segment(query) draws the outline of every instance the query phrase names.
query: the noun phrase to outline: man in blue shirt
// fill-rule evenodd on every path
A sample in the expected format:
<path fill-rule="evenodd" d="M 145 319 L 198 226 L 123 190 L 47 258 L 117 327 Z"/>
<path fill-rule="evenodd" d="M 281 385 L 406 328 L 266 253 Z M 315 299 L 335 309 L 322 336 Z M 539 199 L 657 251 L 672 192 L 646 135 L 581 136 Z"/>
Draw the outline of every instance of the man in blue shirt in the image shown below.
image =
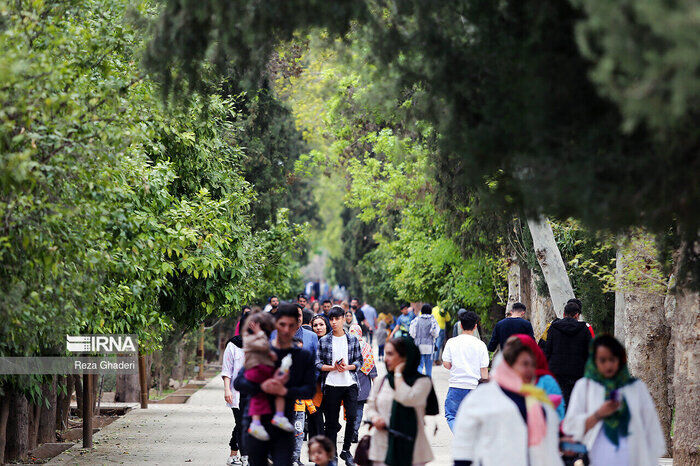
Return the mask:
<path fill-rule="evenodd" d="M 502 348 L 509 337 L 516 334 L 524 334 L 528 335 L 534 339 L 534 334 L 532 326 L 530 322 L 524 319 L 526 308 L 524 304 L 517 302 L 513 304 L 511 315 L 500 321 L 496 325 L 493 331 L 490 341 L 487 346 L 489 351 L 495 351 L 498 346 Z"/>
<path fill-rule="evenodd" d="M 396 320 L 396 324 L 392 332 L 389 336 L 389 338 L 392 338 L 405 335 L 408 336 L 411 322 L 415 317 L 412 312 L 409 313 L 410 309 L 409 304 L 405 302 L 401 304 L 400 309 L 401 315 L 398 316 Z"/>

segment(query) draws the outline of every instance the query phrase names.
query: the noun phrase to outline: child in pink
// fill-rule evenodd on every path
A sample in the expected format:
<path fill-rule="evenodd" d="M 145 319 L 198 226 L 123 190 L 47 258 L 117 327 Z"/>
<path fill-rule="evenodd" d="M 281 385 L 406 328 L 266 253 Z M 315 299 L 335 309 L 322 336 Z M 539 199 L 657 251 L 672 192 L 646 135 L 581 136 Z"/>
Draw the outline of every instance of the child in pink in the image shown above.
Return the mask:
<path fill-rule="evenodd" d="M 246 328 L 243 334 L 244 366 L 245 370 L 244 377 L 251 382 L 260 384 L 276 375 L 275 362 L 277 358 L 275 352 L 271 350 L 269 339 L 274 325 L 274 321 L 270 313 L 261 312 L 250 315 L 245 324 Z M 267 394 L 261 391 L 251 397 L 248 407 L 248 412 L 252 421 L 247 433 L 262 441 L 269 441 L 269 435 L 261 423 L 261 416 L 273 414 L 272 408 Z M 294 432 L 294 427 L 284 415 L 285 399 L 281 396 L 275 396 L 275 411 L 271 424 L 288 432 Z"/>

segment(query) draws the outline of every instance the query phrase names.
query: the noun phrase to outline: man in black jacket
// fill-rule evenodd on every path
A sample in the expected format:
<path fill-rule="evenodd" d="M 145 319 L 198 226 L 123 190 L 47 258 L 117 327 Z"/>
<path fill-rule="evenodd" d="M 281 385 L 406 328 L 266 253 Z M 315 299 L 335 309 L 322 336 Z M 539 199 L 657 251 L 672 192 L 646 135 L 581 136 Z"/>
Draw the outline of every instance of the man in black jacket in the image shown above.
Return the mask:
<path fill-rule="evenodd" d="M 550 370 L 554 375 L 561 388 L 566 405 L 568 406 L 570 395 L 576 381 L 583 376 L 585 364 L 588 357 L 589 345 L 592 338 L 586 323 L 578 320 L 581 312 L 579 305 L 574 302 L 568 302 L 564 309 L 564 318 L 553 322 L 549 328 L 544 351 L 547 358 Z"/>
<path fill-rule="evenodd" d="M 297 399 L 310 399 L 315 392 L 316 377 L 315 356 L 308 351 L 294 345 L 294 336 L 299 327 L 299 308 L 294 304 L 283 304 L 275 314 L 277 334 L 271 343 L 271 349 L 277 356 L 276 365 L 279 366 L 285 355 L 292 354 L 292 365 L 289 372 L 281 377 L 276 376 L 265 381 L 260 385 L 247 380 L 242 369 L 234 381 L 234 388 L 244 396 L 249 397 L 262 391 L 272 396 L 283 396 L 285 400 L 284 414 L 293 424 L 294 418 L 294 404 Z M 294 448 L 294 433 L 270 426 L 271 414 L 261 418 L 270 437 L 269 441 L 261 441 L 244 431 L 243 441 L 249 452 L 249 465 L 254 466 L 267 466 L 269 454 L 275 466 L 291 466 Z M 246 411 L 244 422 L 245 427 L 250 424 L 250 417 Z"/>

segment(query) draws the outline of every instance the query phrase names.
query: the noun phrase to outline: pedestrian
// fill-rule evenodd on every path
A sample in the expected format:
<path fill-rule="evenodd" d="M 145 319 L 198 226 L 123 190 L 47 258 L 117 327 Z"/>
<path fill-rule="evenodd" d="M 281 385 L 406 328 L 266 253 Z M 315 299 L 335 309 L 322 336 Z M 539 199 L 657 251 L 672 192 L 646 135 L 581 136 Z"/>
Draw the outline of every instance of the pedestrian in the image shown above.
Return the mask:
<path fill-rule="evenodd" d="M 426 436 L 424 418 L 426 414 L 433 415 L 438 413 L 438 405 L 431 379 L 419 373 L 420 352 L 410 337 L 393 338 L 386 344 L 385 359 L 387 375 L 373 387 L 367 406 L 367 415 L 371 422 L 374 430 L 369 450 L 369 458 L 375 466 L 393 465 L 391 466 L 423 465 L 433 460 L 432 450 Z"/>
<path fill-rule="evenodd" d="M 236 335 L 228 341 L 224 354 L 221 374 L 224 386 L 224 399 L 228 407 L 232 409 L 235 424 L 229 444 L 230 448 L 230 455 L 227 460 L 226 464 L 230 466 L 247 466 L 248 458 L 242 440 L 241 432 L 242 428 L 241 400 L 240 393 L 233 386 L 233 382 L 236 376 L 243 366 L 244 360 L 243 344 L 241 335 Z M 245 313 L 240 319 L 239 324 L 245 324 Z"/>
<path fill-rule="evenodd" d="M 350 302 L 350 309 L 355 316 L 356 323 L 363 329 L 363 333 L 367 332 L 366 331 L 367 325 L 366 318 L 363 311 L 360 309 L 359 300 L 356 298 L 352 298 Z"/>
<path fill-rule="evenodd" d="M 583 442 L 587 449 L 591 466 L 616 465 L 654 466 L 658 464 L 658 458 L 664 454 L 666 449 L 663 433 L 653 401 L 644 382 L 630 376 L 624 347 L 611 335 L 603 335 L 592 341 L 590 354 L 586 363 L 584 377 L 576 382 L 562 427 L 564 433 L 572 436 L 575 441 Z"/>
<path fill-rule="evenodd" d="M 413 320 L 411 316 L 412 312 L 410 308 L 409 303 L 405 302 L 400 305 L 400 315 L 396 319 L 395 326 L 388 338 L 395 338 L 403 336 L 409 336 L 409 331 L 410 325 Z"/>
<path fill-rule="evenodd" d="M 265 308 L 264 310 L 273 314 L 275 314 L 277 311 L 279 304 L 279 299 L 278 297 L 273 295 L 269 299 L 268 303 Z"/>
<path fill-rule="evenodd" d="M 538 344 L 543 351 L 544 351 L 546 344 L 547 337 L 549 329 L 553 323 L 559 321 L 559 318 L 555 318 L 550 322 L 548 323 L 538 342 Z M 583 311 L 582 302 L 576 298 L 572 298 L 567 301 L 567 304 L 574 303 L 578 305 L 582 313 Z M 591 339 L 595 338 L 595 333 L 591 325 L 586 322 L 586 325 L 591 335 Z"/>
<path fill-rule="evenodd" d="M 356 373 L 358 381 L 358 389 L 357 412 L 352 443 L 357 443 L 359 439 L 358 434 L 363 418 L 365 404 L 369 396 L 372 386 L 373 381 L 378 375 L 371 345 L 363 340 L 362 331 L 360 325 L 354 324 L 350 330 L 350 334 L 358 338 L 363 359 L 363 364 Z"/>
<path fill-rule="evenodd" d="M 357 411 L 358 385 L 356 373 L 363 363 L 362 355 L 358 339 L 343 330 L 344 312 L 342 308 L 334 306 L 329 313 L 332 332 L 319 340 L 319 347 L 316 358 L 316 367 L 321 373 L 321 379 L 323 394 L 323 410 L 325 421 L 325 435 L 332 441 L 333 445 L 337 445 L 337 434 L 340 427 L 339 421 L 340 405 L 344 405 L 346 413 L 346 422 L 344 439 L 340 457 L 350 466 L 354 465 L 352 456 L 349 451 L 354 431 L 354 427 Z"/>
<path fill-rule="evenodd" d="M 313 462 L 315 466 L 336 466 L 337 462 L 333 459 L 335 456 L 335 447 L 331 441 L 326 437 L 322 435 L 318 435 L 311 438 L 308 443 L 309 453 L 309 460 Z"/>
<path fill-rule="evenodd" d="M 421 356 L 420 364 L 418 370 L 429 377 L 432 375 L 432 357 L 435 341 L 439 333 L 439 328 L 436 320 L 432 315 L 432 306 L 426 303 L 422 306 L 420 316 L 412 321 L 409 328 L 409 334 L 414 340 L 419 349 Z"/>
<path fill-rule="evenodd" d="M 275 314 L 276 335 L 269 345 L 276 356 L 274 363 L 278 367 L 285 357 L 291 356 L 291 367 L 286 374 L 277 371 L 275 376 L 259 383 L 247 379 L 243 373 L 239 373 L 234 382 L 234 388 L 243 394 L 254 396 L 262 393 L 275 397 L 283 397 L 284 401 L 283 415 L 289 423 L 292 418 L 294 402 L 298 399 L 308 399 L 313 397 L 316 373 L 311 352 L 293 345 L 294 336 L 299 327 L 299 310 L 295 305 L 281 304 Z M 243 434 L 243 443 L 248 450 L 249 464 L 253 466 L 267 466 L 269 454 L 274 465 L 291 466 L 294 447 L 294 433 L 274 427 L 271 423 L 272 415 L 263 415 L 261 421 L 270 438 L 266 441 L 258 439 L 247 432 Z M 245 422 L 251 422 L 250 414 L 246 413 Z"/>
<path fill-rule="evenodd" d="M 531 323 L 525 319 L 526 307 L 524 304 L 517 302 L 512 305 L 511 315 L 503 319 L 497 323 L 492 333 L 491 339 L 487 346 L 489 351 L 495 351 L 499 345 L 502 349 L 507 340 L 514 334 L 525 334 L 530 336 L 535 340 L 533 329 Z"/>
<path fill-rule="evenodd" d="M 349 332 L 350 327 L 355 324 L 357 324 L 357 322 L 354 314 L 349 310 L 348 310 L 344 312 L 344 319 L 343 328 L 345 332 Z"/>
<path fill-rule="evenodd" d="M 455 466 L 463 466 L 475 464 L 486 466 L 526 466 L 531 465 L 544 466 L 563 465 L 559 452 L 558 437 L 559 418 L 545 392 L 532 384 L 535 374 L 535 360 L 531 349 L 516 337 L 511 337 L 503 347 L 502 354 L 497 356 L 491 376 L 492 382 L 480 385 L 465 398 L 458 411 L 454 426 L 453 455 Z"/>
<path fill-rule="evenodd" d="M 327 318 L 332 306 L 332 304 L 330 300 L 326 299 L 322 302 L 322 309 L 323 313 Z"/>
<path fill-rule="evenodd" d="M 565 403 L 568 407 L 571 392 L 577 380 L 583 377 L 586 362 L 588 358 L 589 347 L 592 339 L 590 331 L 585 323 L 578 320 L 580 313 L 580 308 L 575 302 L 568 302 L 564 309 L 564 317 L 550 325 L 544 352 L 550 368 L 561 388 Z"/>
<path fill-rule="evenodd" d="M 240 335 L 241 333 L 241 322 L 245 321 L 244 316 L 245 316 L 252 311 L 251 307 L 246 305 L 243 305 L 241 309 L 241 317 L 236 325 L 234 333 L 234 337 L 236 335 Z"/>
<path fill-rule="evenodd" d="M 435 345 L 435 349 L 433 355 L 433 360 L 436 365 L 441 365 L 441 354 L 443 346 L 445 341 L 446 333 L 446 312 L 436 305 L 432 310 L 432 314 L 438 324 L 439 330 L 438 336 Z"/>
<path fill-rule="evenodd" d="M 532 338 L 527 335 L 521 334 L 517 334 L 513 336 L 520 339 L 522 343 L 529 347 L 534 355 L 536 364 L 535 373 L 534 384 L 545 391 L 555 407 L 561 421 L 565 414 L 565 404 L 561 390 L 553 374 L 550 372 L 546 358 L 542 350 Z"/>
<path fill-rule="evenodd" d="M 461 324 L 460 320 L 460 316 L 468 310 L 461 308 L 457 311 L 456 321 L 453 326 L 452 331 L 452 337 L 461 335 L 463 330 Z M 474 330 L 473 335 L 475 338 L 480 339 L 479 327 L 478 323 Z"/>
<path fill-rule="evenodd" d="M 378 319 L 376 337 L 378 348 L 378 357 L 380 361 L 384 359 L 384 350 L 386 342 L 388 338 L 387 323 L 385 319 Z"/>
<path fill-rule="evenodd" d="M 373 343 L 373 339 L 374 333 L 377 327 L 377 313 L 376 309 L 365 301 L 360 308 L 364 315 L 367 325 L 369 331 L 368 334 L 368 341 L 371 346 Z"/>
<path fill-rule="evenodd" d="M 280 375 L 275 373 L 276 354 L 271 350 L 269 339 L 275 323 L 269 313 L 257 313 L 252 315 L 246 320 L 243 332 L 243 342 L 245 377 L 248 381 L 260 384 L 267 380 Z M 262 422 L 262 416 L 273 413 L 268 397 L 263 393 L 258 393 L 251 398 L 249 406 L 249 415 L 252 421 L 248 430 L 249 434 L 261 441 L 267 441 L 270 437 Z M 284 415 L 284 398 L 277 395 L 274 399 L 275 409 L 271 424 L 285 431 L 292 432 L 294 427 Z"/>
<path fill-rule="evenodd" d="M 313 313 L 313 315 L 317 315 L 321 313 L 321 305 L 319 301 L 313 301 L 311 305 L 311 310 Z"/>
<path fill-rule="evenodd" d="M 307 420 L 309 437 L 312 437 L 324 434 L 324 426 L 322 408 L 323 393 L 321 387 L 320 376 L 316 383 L 316 392 L 312 400 L 313 404 L 315 408 L 314 413 L 310 412 Z M 313 330 L 317 335 L 319 339 L 326 335 L 330 332 L 330 325 L 324 314 L 314 316 L 311 322 Z"/>
<path fill-rule="evenodd" d="M 484 342 L 477 338 L 473 334 L 479 319 L 478 315 L 472 311 L 466 311 L 459 314 L 463 333 L 448 340 L 443 351 L 443 366 L 450 371 L 447 394 L 445 400 L 445 415 L 448 425 L 453 432 L 455 419 L 462 400 L 483 381 L 488 379 L 489 354 Z"/>

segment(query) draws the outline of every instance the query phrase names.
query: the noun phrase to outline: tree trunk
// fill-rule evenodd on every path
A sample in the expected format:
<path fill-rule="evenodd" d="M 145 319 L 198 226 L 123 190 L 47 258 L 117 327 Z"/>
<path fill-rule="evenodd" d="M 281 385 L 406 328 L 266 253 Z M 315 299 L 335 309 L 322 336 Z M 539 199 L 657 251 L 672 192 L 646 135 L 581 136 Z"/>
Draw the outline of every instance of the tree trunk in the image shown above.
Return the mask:
<path fill-rule="evenodd" d="M 29 420 L 28 443 L 28 449 L 31 451 L 38 446 L 37 438 L 38 439 L 39 422 L 40 412 L 40 404 L 36 403 L 29 403 Z"/>
<path fill-rule="evenodd" d="M 624 278 L 623 263 L 624 263 L 623 248 L 622 242 L 618 242 L 618 245 L 616 253 L 616 281 L 618 285 L 615 290 L 614 328 L 614 335 L 626 348 L 627 344 L 626 327 L 627 321 L 625 299 L 625 293 L 622 286 L 620 286 Z"/>
<path fill-rule="evenodd" d="M 5 462 L 20 460 L 26 458 L 28 451 L 29 418 L 28 403 L 24 394 L 13 388 L 9 390 L 10 394 L 10 404 L 9 413 L 6 430 Z"/>
<path fill-rule="evenodd" d="M 83 389 L 82 384 L 82 380 L 81 375 L 75 374 L 71 375 L 73 378 L 73 384 L 75 389 L 76 397 L 77 411 L 82 418 Z"/>
<path fill-rule="evenodd" d="M 527 285 L 529 302 L 528 311 L 529 319 L 533 327 L 533 330 L 536 340 L 539 340 L 543 335 L 548 323 L 552 321 L 556 317 L 550 297 L 544 296 L 538 293 L 536 281 L 534 273 L 529 271 L 529 281 Z"/>
<path fill-rule="evenodd" d="M 9 393 L 6 392 L 4 396 L 0 397 L 0 464 L 4 464 L 6 441 L 7 436 L 6 436 L 8 421 L 11 400 L 10 399 Z"/>
<path fill-rule="evenodd" d="M 568 300 L 575 297 L 573 291 L 564 263 L 557 245 L 554 236 L 550 223 L 545 217 L 538 219 L 528 219 L 528 225 L 533 241 L 536 256 L 546 281 L 556 316 L 561 318 L 563 315 L 563 310 L 565 305 Z"/>
<path fill-rule="evenodd" d="M 42 402 L 40 407 L 39 424 L 38 436 L 37 441 L 40 443 L 56 442 L 56 433 L 55 424 L 57 408 L 56 383 L 56 379 L 54 376 L 50 382 L 45 382 L 42 388 L 43 397 L 48 401 L 48 408 L 46 401 Z"/>
<path fill-rule="evenodd" d="M 508 299 L 506 305 L 506 313 L 510 312 L 514 303 L 520 301 L 521 291 L 521 267 L 518 260 L 517 254 L 512 250 L 509 255 L 508 260 L 508 271 L 507 275 L 508 291 Z"/>
<path fill-rule="evenodd" d="M 55 428 L 60 431 L 65 430 L 67 427 L 70 410 L 70 405 L 73 389 L 73 378 L 71 374 L 66 376 L 59 376 L 58 382 L 58 386 L 65 385 L 65 395 L 62 390 L 58 391 L 57 402 L 56 423 Z"/>
<path fill-rule="evenodd" d="M 121 374 L 117 375 L 116 379 L 115 402 L 140 402 L 140 386 L 138 373 L 134 374 Z"/>
<path fill-rule="evenodd" d="M 700 450 L 698 446 L 698 434 L 700 430 L 700 293 L 692 291 L 679 283 L 676 290 L 676 311 L 674 315 L 673 336 L 675 351 L 674 384 L 673 388 L 675 403 L 675 417 L 673 447 L 674 464 L 683 465 L 700 465 Z"/>

